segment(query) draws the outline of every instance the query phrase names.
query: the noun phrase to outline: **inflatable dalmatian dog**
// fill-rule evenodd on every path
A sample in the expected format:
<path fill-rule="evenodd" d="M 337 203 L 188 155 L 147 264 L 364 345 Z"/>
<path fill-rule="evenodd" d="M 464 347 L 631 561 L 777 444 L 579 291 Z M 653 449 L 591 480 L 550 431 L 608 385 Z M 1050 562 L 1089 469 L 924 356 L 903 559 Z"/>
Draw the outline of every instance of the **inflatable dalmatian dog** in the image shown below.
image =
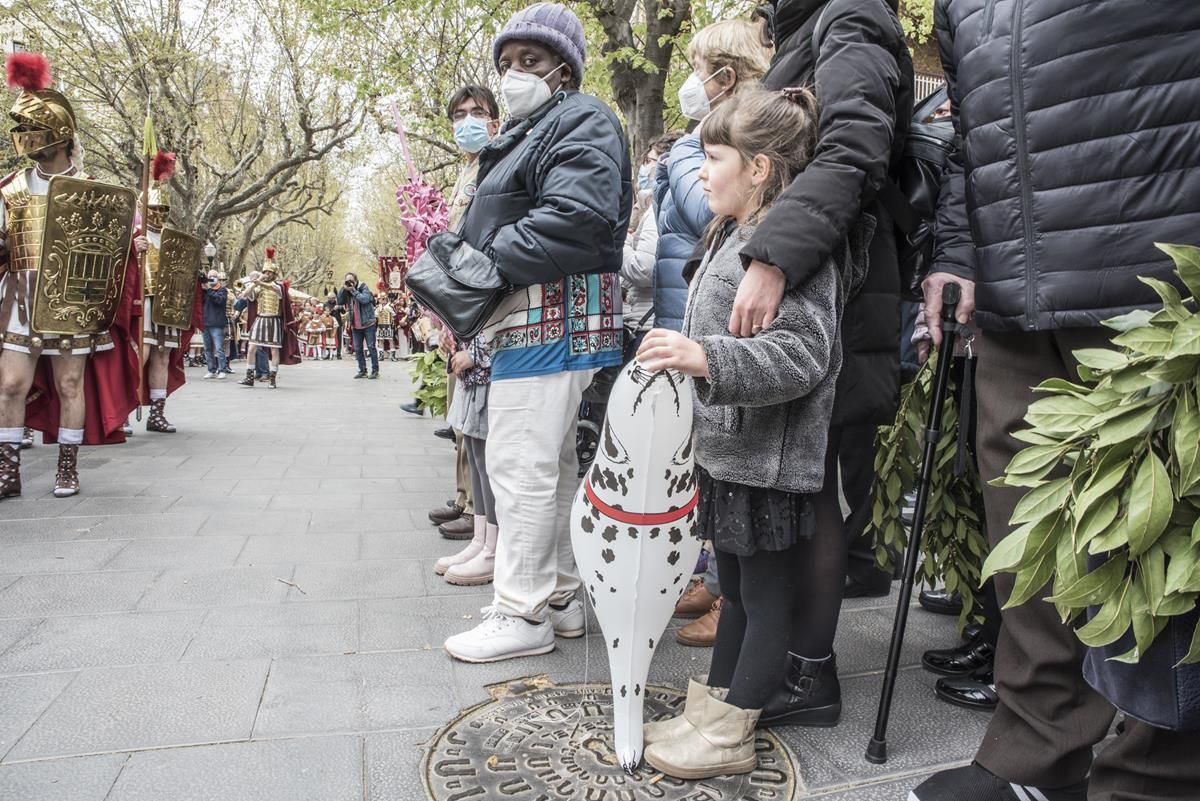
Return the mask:
<path fill-rule="evenodd" d="M 673 371 L 646 373 L 634 359 L 623 369 L 612 390 L 595 462 L 582 483 L 573 508 L 572 545 L 581 576 L 607 642 L 614 701 L 614 749 L 624 769 L 632 773 L 641 759 L 644 693 L 651 660 L 699 555 L 702 542 L 693 536 L 697 499 L 697 483 L 692 444 L 692 379 Z"/>

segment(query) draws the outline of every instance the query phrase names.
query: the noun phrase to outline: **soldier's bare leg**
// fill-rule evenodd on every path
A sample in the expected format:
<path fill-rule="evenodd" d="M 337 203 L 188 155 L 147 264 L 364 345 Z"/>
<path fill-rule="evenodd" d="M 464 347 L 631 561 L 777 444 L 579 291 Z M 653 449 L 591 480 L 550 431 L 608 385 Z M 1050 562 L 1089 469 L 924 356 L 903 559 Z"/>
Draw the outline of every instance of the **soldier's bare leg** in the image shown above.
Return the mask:
<path fill-rule="evenodd" d="M 25 416 L 26 399 L 33 380 L 37 359 L 34 355 L 6 349 L 0 351 L 0 429 L 23 428 Z M 12 441 L 19 443 L 20 437 Z"/>
<path fill-rule="evenodd" d="M 256 365 L 257 347 L 252 341 L 248 344 L 246 356 L 247 364 L 246 377 L 238 383 L 244 386 L 253 387 L 256 375 Z"/>
<path fill-rule="evenodd" d="M 146 426 L 147 430 L 163 433 L 174 433 L 176 429 L 165 417 L 165 409 L 171 353 L 171 349 L 160 346 L 149 346 L 145 355 L 146 373 L 151 410 Z"/>
<path fill-rule="evenodd" d="M 51 366 L 60 406 L 60 425 L 57 436 L 59 443 L 59 454 L 54 493 L 56 497 L 69 497 L 78 493 L 79 483 L 77 467 L 78 447 L 82 444 L 86 417 L 86 403 L 84 390 L 86 355 L 51 356 Z"/>

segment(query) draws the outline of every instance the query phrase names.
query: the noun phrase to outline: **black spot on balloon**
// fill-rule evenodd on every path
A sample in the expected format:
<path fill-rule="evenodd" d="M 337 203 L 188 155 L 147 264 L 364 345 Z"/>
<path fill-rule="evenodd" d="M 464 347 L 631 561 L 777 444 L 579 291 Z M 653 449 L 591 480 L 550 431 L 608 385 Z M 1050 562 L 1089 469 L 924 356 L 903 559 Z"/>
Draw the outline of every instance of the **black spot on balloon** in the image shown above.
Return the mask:
<path fill-rule="evenodd" d="M 594 523 L 590 518 L 585 516 L 582 519 L 580 523 L 581 528 L 584 532 L 589 533 L 594 532 Z"/>
<path fill-rule="evenodd" d="M 598 580 L 602 583 L 604 582 L 604 578 L 602 574 L 598 571 L 595 571 L 595 574 Z"/>
<path fill-rule="evenodd" d="M 680 543 L 683 539 L 683 535 L 679 528 L 675 527 L 672 527 L 669 532 L 669 537 L 671 544 L 676 545 Z"/>
<path fill-rule="evenodd" d="M 620 689 L 620 694 L 622 698 L 626 697 L 627 695 L 627 688 L 624 684 Z"/>
<path fill-rule="evenodd" d="M 635 696 L 639 696 L 641 695 L 641 691 L 640 684 L 639 684 L 635 686 Z"/>
<path fill-rule="evenodd" d="M 661 531 L 660 527 L 655 527 L 650 530 L 650 539 L 655 539 L 660 535 Z"/>
<path fill-rule="evenodd" d="M 599 465 L 593 465 L 591 472 L 591 483 L 594 485 L 602 484 L 601 473 L 601 469 Z"/>
<path fill-rule="evenodd" d="M 602 534 L 603 539 L 608 542 L 613 542 L 617 539 L 618 529 L 615 525 L 611 525 L 606 528 Z"/>
<path fill-rule="evenodd" d="M 649 647 L 652 651 L 655 647 L 655 643 L 653 638 L 649 638 Z"/>
<path fill-rule="evenodd" d="M 667 558 L 668 563 L 673 566 L 677 563 L 681 556 L 680 551 L 672 551 Z"/>
<path fill-rule="evenodd" d="M 626 474 L 628 478 L 633 478 L 634 474 L 634 471 L 631 467 L 627 472 Z"/>
<path fill-rule="evenodd" d="M 606 563 L 611 564 L 615 560 L 615 556 L 614 552 L 610 549 L 605 549 L 601 555 Z M 678 554 L 676 552 L 676 558 L 678 558 Z"/>
<path fill-rule="evenodd" d="M 628 531 L 629 533 L 629 537 L 633 539 L 638 539 L 638 530 L 635 526 L 630 526 Z"/>
<path fill-rule="evenodd" d="M 682 578 L 682 574 L 678 574 L 675 578 L 673 584 L 677 586 L 680 582 Z"/>
<path fill-rule="evenodd" d="M 619 638 L 615 638 L 613 641 L 612 646 L 615 649 L 619 647 Z"/>

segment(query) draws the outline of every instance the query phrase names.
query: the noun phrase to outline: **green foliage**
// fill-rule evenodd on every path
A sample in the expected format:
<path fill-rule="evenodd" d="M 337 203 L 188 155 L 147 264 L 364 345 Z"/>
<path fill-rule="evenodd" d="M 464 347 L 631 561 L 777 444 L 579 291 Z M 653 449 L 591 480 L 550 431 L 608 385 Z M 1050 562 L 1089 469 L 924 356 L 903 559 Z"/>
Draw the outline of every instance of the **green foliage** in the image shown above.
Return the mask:
<path fill-rule="evenodd" d="M 1136 312 L 1107 322 L 1118 350 L 1088 349 L 1075 352 L 1082 385 L 1055 379 L 1037 387 L 1046 396 L 1031 404 L 1025 418 L 1031 428 L 1016 435 L 1031 446 L 1016 454 L 998 484 L 1030 488 L 1010 522 L 1018 526 L 987 559 L 983 573 L 1015 572 L 1017 588 L 1007 606 L 1022 604 L 1053 579 L 1052 601 L 1066 623 L 1091 606 L 1096 615 L 1076 632 L 1081 641 L 1094 648 L 1113 644 L 1132 628 L 1136 647 L 1114 659 L 1136 663 L 1171 618 L 1192 611 L 1200 597 L 1200 315 L 1194 311 L 1200 292 L 1200 247 L 1159 245 L 1175 262 L 1177 275 L 1192 297 L 1184 299 L 1174 285 L 1152 279 L 1142 279 L 1158 293 L 1164 305 L 1158 312 Z M 1200 625 L 1183 662 L 1200 662 Z"/>
<path fill-rule="evenodd" d="M 900 20 L 905 34 L 911 41 L 921 44 L 927 41 L 932 34 L 933 26 L 933 14 L 934 0 L 902 0 L 900 6 Z"/>
<path fill-rule="evenodd" d="M 932 586 L 943 584 L 949 591 L 961 593 L 963 604 L 960 627 L 974 617 L 981 567 L 987 551 L 980 480 L 973 456 L 969 457 L 963 476 L 954 476 L 959 416 L 957 397 L 953 384 L 944 404 L 942 432 L 935 451 L 936 465 L 927 505 L 922 547 L 923 557 L 918 566 L 918 579 Z M 900 409 L 893 425 L 880 428 L 877 440 L 872 516 L 868 529 L 874 536 L 877 563 L 890 572 L 893 551 L 904 553 L 910 535 L 900 516 L 904 497 L 915 489 L 922 459 L 924 432 L 938 357 L 934 354 L 913 381 L 903 388 Z"/>
<path fill-rule="evenodd" d="M 414 394 L 415 399 L 428 409 L 433 417 L 445 416 L 448 410 L 448 378 L 446 357 L 439 348 L 422 353 L 416 354 L 412 357 L 410 373 L 416 387 Z"/>

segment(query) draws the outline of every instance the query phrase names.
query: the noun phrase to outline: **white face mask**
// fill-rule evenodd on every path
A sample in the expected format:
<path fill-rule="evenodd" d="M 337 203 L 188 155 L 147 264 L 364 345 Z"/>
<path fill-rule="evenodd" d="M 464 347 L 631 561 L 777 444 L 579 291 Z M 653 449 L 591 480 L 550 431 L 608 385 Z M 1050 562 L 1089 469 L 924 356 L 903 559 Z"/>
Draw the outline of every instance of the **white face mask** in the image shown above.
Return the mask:
<path fill-rule="evenodd" d="M 567 65 L 564 62 L 542 78 L 530 73 L 521 72 L 511 68 L 507 71 L 502 79 L 500 89 L 511 116 L 520 119 L 524 119 L 551 99 L 552 93 L 546 80 L 558 70 Z"/>
<path fill-rule="evenodd" d="M 701 120 L 711 112 L 711 101 L 708 97 L 705 88 L 706 83 L 727 68 L 723 67 L 704 80 L 696 73 L 691 74 L 681 87 L 678 94 L 681 110 L 685 117 L 697 121 Z M 719 93 L 714 100 L 730 90 L 726 89 Z"/>

